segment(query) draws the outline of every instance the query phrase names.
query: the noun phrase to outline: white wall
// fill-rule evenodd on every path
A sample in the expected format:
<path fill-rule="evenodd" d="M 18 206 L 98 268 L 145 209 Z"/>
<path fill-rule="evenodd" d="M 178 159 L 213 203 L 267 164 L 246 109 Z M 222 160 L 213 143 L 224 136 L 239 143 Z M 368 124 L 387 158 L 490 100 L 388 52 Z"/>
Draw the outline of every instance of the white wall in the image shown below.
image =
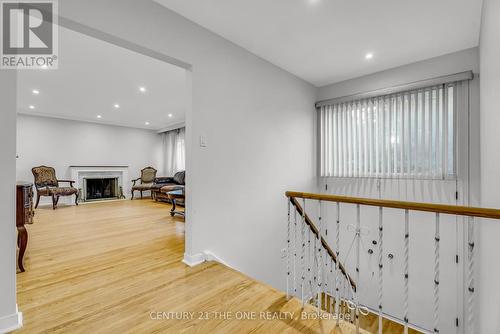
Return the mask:
<path fill-rule="evenodd" d="M 17 154 L 16 179 L 33 182 L 32 167 L 42 165 L 55 167 L 58 178 L 63 179 L 70 179 L 70 165 L 129 165 L 129 178 L 124 181 L 124 190 L 125 196 L 130 197 L 130 179 L 140 178 L 140 170 L 147 166 L 154 166 L 160 173 L 163 169 L 162 144 L 161 136 L 155 131 L 108 125 L 18 114 L 17 121 Z M 44 203 L 50 202 L 50 198 L 46 197 L 40 201 Z"/>
<path fill-rule="evenodd" d="M 480 49 L 481 91 L 480 95 L 481 113 L 481 192 L 482 206 L 487 207 L 500 208 L 500 175 L 499 171 L 500 161 L 499 145 L 500 141 L 500 113 L 498 101 L 500 90 L 500 19 L 500 2 L 496 0 L 483 0 L 483 16 L 480 39 Z M 500 231 L 500 221 L 482 220 L 480 224 L 480 232 L 476 242 L 479 252 L 477 256 L 480 274 L 480 279 L 476 286 L 479 295 L 478 324 L 480 328 L 479 333 L 500 333 L 500 267 L 499 260 L 500 245 L 499 241 Z"/>
<path fill-rule="evenodd" d="M 285 246 L 286 222 L 286 204 L 284 193 L 287 189 L 312 190 L 315 183 L 315 87 L 159 5 L 151 1 L 121 0 L 99 1 L 66 0 L 60 3 L 59 12 L 62 17 L 93 28 L 96 35 L 104 31 L 108 38 L 121 39 L 192 64 L 192 109 L 186 113 L 187 192 L 186 252 L 191 256 L 208 249 L 242 272 L 278 287 L 284 287 L 285 277 L 284 265 L 280 257 L 280 249 Z M 203 148 L 198 145 L 200 135 L 206 136 L 208 146 Z"/>
<path fill-rule="evenodd" d="M 1 70 L 0 77 L 1 110 L 0 115 L 0 152 L 1 156 L 0 163 L 0 275 L 0 331 L 15 327 L 18 323 L 18 318 L 16 306 L 16 241 L 17 231 L 15 225 L 15 141 L 16 129 L 15 123 L 16 121 L 16 73 L 13 71 Z"/>

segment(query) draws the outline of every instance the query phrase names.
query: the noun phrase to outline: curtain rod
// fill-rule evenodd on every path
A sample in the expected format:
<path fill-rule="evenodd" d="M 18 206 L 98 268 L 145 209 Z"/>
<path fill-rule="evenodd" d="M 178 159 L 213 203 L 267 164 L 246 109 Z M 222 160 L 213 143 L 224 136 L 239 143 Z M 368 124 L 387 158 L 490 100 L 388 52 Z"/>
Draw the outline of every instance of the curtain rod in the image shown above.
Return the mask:
<path fill-rule="evenodd" d="M 180 122 L 182 123 L 176 123 L 161 129 L 157 130 L 158 135 L 159 134 L 164 133 L 170 131 L 176 130 L 186 127 L 185 122 Z"/>
<path fill-rule="evenodd" d="M 359 93 L 335 98 L 316 102 L 315 106 L 318 108 L 327 105 L 335 104 L 350 101 L 380 96 L 387 95 L 399 92 L 413 90 L 426 87 L 460 81 L 473 79 L 473 72 L 471 71 L 462 72 L 453 74 L 414 82 L 406 84 L 385 88 L 363 93 Z"/>

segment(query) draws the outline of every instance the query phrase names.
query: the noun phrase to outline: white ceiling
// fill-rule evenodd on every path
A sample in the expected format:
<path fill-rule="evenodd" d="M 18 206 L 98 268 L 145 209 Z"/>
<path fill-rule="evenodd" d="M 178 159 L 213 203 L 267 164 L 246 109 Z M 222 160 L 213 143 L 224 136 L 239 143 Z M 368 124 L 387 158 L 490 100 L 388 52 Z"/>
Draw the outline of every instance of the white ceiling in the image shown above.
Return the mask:
<path fill-rule="evenodd" d="M 18 70 L 18 112 L 28 114 L 85 121 L 157 130 L 184 122 L 186 107 L 186 74 L 184 69 L 166 63 L 116 46 L 61 27 L 59 27 L 59 68 L 55 70 Z M 147 89 L 145 93 L 140 92 L 141 85 Z M 32 93 L 33 88 L 41 92 L 37 95 Z M 119 104 L 120 108 L 114 108 L 114 104 Z M 35 109 L 28 109 L 31 104 Z M 102 116 L 99 120 L 96 115 Z"/>
<path fill-rule="evenodd" d="M 398 66 L 473 47 L 478 46 L 482 0 L 188 0 L 154 0 L 159 3 L 278 66 L 318 86 L 329 84 Z M 364 60 L 367 52 L 373 52 L 374 56 L 370 61 Z"/>

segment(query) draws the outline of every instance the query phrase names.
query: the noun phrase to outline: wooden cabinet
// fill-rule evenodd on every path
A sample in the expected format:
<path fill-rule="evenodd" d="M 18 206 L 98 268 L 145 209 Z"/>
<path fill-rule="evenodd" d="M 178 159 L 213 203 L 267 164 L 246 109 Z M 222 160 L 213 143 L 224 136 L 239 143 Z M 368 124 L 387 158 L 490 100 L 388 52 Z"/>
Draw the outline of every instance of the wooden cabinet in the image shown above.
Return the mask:
<path fill-rule="evenodd" d="M 18 232 L 18 237 L 17 241 L 19 249 L 18 262 L 18 266 L 21 272 L 24 272 L 23 259 L 27 245 L 28 239 L 28 234 L 25 225 L 33 223 L 34 212 L 33 205 L 33 188 L 31 183 L 23 182 L 18 182 L 16 186 L 16 225 Z"/>

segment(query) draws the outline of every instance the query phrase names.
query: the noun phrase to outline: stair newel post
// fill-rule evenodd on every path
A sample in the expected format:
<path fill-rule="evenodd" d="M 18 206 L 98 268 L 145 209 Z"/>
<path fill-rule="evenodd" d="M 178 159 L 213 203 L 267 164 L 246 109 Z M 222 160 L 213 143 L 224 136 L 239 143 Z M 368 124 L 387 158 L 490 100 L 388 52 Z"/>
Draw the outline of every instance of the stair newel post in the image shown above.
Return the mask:
<path fill-rule="evenodd" d="M 358 203 L 356 206 L 356 232 L 355 230 L 356 236 L 356 281 L 359 285 L 360 279 L 360 260 L 361 238 L 361 223 L 360 210 L 360 206 Z M 355 313 L 356 329 L 356 333 L 359 333 L 360 319 L 359 320 L 360 315 L 359 308 L 359 294 L 357 290 L 353 290 L 353 297 L 355 304 Z"/>
<path fill-rule="evenodd" d="M 340 203 L 336 201 L 336 237 L 335 241 L 336 249 L 336 255 L 337 259 L 336 264 L 335 289 L 335 304 L 336 324 L 338 327 L 340 319 L 340 261 Z"/>
<path fill-rule="evenodd" d="M 408 317 L 409 305 L 409 210 L 405 208 L 405 224 L 404 247 L 404 334 L 408 334 L 408 327 L 409 321 Z"/>
<path fill-rule="evenodd" d="M 378 238 L 378 268 L 379 266 L 378 273 L 379 278 L 378 295 L 378 299 L 379 303 L 378 310 L 378 334 L 382 334 L 382 329 L 383 329 L 382 325 L 383 319 L 382 313 L 383 309 L 383 254 L 383 207 L 379 207 L 379 224 L 378 231 L 379 229 Z"/>
<path fill-rule="evenodd" d="M 439 231 L 440 223 L 440 217 L 439 213 L 436 213 L 435 218 L 435 226 L 434 259 L 434 332 L 439 334 L 439 296 L 440 260 L 440 229 Z"/>
<path fill-rule="evenodd" d="M 467 262 L 468 260 L 467 267 L 467 325 L 468 329 L 467 332 L 472 334 L 475 332 L 474 319 L 474 295 L 475 291 L 474 280 L 474 250 L 475 246 L 474 231 L 474 217 L 468 217 L 467 228 L 467 247 L 468 251 Z"/>

